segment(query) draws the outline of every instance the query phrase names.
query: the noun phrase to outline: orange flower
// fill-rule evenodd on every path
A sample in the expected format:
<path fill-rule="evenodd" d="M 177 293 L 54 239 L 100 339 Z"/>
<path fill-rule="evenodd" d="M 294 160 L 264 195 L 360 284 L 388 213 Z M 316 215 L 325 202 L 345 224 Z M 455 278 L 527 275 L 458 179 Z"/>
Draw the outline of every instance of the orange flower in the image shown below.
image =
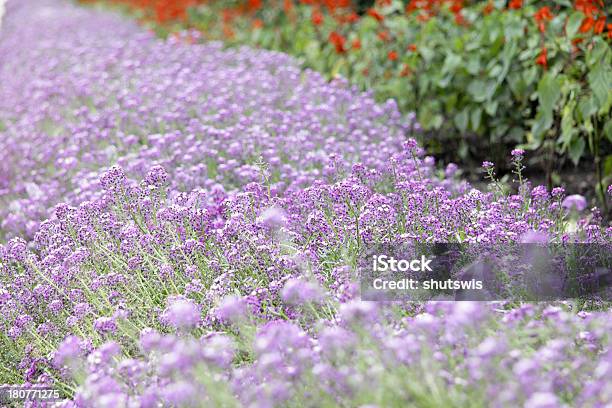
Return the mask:
<path fill-rule="evenodd" d="M 581 33 L 585 33 L 589 31 L 593 28 L 595 21 L 592 17 L 586 17 L 583 21 L 579 30 Z"/>
<path fill-rule="evenodd" d="M 353 50 L 354 49 L 357 50 L 361 48 L 361 43 L 359 39 L 354 39 L 351 45 Z"/>
<path fill-rule="evenodd" d="M 313 10 L 311 17 L 312 24 L 316 26 L 318 26 L 322 24 L 324 18 L 321 12 L 315 9 L 316 10 Z"/>
<path fill-rule="evenodd" d="M 509 4 L 509 8 L 512 9 L 518 9 L 522 8 L 523 4 L 523 0 L 511 0 Z"/>
<path fill-rule="evenodd" d="M 409 44 L 407 48 L 409 51 L 416 52 L 417 48 L 417 45 L 413 43 L 411 44 Z"/>
<path fill-rule="evenodd" d="M 606 21 L 606 17 L 605 16 L 601 16 L 597 21 L 594 26 L 594 33 L 599 34 L 603 33 Z"/>
<path fill-rule="evenodd" d="M 396 51 L 390 51 L 388 54 L 388 59 L 391 61 L 396 61 L 398 59 L 398 55 Z"/>
<path fill-rule="evenodd" d="M 384 16 L 382 15 L 376 10 L 372 8 L 368 10 L 367 14 L 375 19 L 379 22 L 381 22 L 384 20 Z"/>
<path fill-rule="evenodd" d="M 483 13 L 484 15 L 488 15 L 491 14 L 494 9 L 494 7 L 493 3 L 489 1 L 489 2 L 483 9 Z"/>
<path fill-rule="evenodd" d="M 260 19 L 255 19 L 253 22 L 253 28 L 255 29 L 259 29 L 263 28 L 263 21 Z"/>
<path fill-rule="evenodd" d="M 539 55 L 536 60 L 536 64 L 540 65 L 545 69 L 547 69 L 548 65 L 547 64 L 547 49 L 544 47 L 543 46 Z"/>
<path fill-rule="evenodd" d="M 336 50 L 336 52 L 340 54 L 345 52 L 346 51 L 345 46 L 346 39 L 341 35 L 334 31 L 332 32 L 331 32 L 329 36 L 329 40 L 334 46 Z"/>

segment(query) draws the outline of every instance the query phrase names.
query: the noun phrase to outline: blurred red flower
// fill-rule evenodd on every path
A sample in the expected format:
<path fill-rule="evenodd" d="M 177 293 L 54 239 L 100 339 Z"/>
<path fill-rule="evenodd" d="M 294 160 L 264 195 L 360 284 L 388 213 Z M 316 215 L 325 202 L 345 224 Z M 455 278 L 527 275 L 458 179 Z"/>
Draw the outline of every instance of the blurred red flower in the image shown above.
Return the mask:
<path fill-rule="evenodd" d="M 329 41 L 333 44 L 335 48 L 337 53 L 343 53 L 346 51 L 345 47 L 346 39 L 341 35 L 335 31 L 334 31 L 330 33 L 329 37 Z"/>
<path fill-rule="evenodd" d="M 540 65 L 545 69 L 548 67 L 547 62 L 548 64 L 547 57 L 547 49 L 544 47 L 543 46 L 539 55 L 536 60 L 536 64 Z"/>

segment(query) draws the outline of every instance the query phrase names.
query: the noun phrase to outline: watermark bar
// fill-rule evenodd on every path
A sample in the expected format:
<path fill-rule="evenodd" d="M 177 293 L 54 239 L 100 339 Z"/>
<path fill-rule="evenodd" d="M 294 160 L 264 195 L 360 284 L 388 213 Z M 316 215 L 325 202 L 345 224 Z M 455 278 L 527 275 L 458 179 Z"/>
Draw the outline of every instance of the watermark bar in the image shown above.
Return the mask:
<path fill-rule="evenodd" d="M 4 406 L 4 404 L 11 404 L 22 403 L 27 401 L 52 402 L 61 400 L 61 396 L 59 390 L 44 386 L 38 386 L 34 385 L 30 386 L 10 385 L 0 385 L 0 406 Z"/>
<path fill-rule="evenodd" d="M 358 268 L 362 300 L 375 301 L 469 300 L 474 301 L 506 300 L 513 301 L 545 301 L 575 299 L 579 298 L 608 301 L 612 300 L 612 247 L 608 244 L 513 244 L 501 245 L 442 243 L 405 243 L 377 245 L 364 248 L 358 260 Z"/>

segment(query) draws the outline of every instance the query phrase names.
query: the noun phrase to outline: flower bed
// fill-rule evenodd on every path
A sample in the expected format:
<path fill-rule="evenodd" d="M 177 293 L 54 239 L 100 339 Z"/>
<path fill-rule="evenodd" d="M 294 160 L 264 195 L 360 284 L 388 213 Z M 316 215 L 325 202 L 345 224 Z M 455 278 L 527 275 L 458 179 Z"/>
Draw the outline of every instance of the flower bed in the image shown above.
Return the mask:
<path fill-rule="evenodd" d="M 557 176 L 581 162 L 593 176 L 590 190 L 598 197 L 600 206 L 606 207 L 605 188 L 612 180 L 612 120 L 610 115 L 612 102 L 611 37 L 610 6 L 599 0 L 555 1 L 417 1 L 379 0 L 360 17 L 348 1 L 270 1 L 187 2 L 177 18 L 163 18 L 150 11 L 164 9 L 175 2 L 156 1 L 154 6 L 138 3 L 139 9 L 163 36 L 183 27 L 196 27 L 208 39 L 222 40 L 231 46 L 244 44 L 283 51 L 302 59 L 306 65 L 332 78 L 341 75 L 364 89 L 372 89 L 380 102 L 393 97 L 402 111 L 415 111 L 419 122 L 427 131 L 421 141 L 431 152 L 458 160 L 472 159 L 501 161 L 506 151 L 520 144 L 528 151 L 531 165 L 545 173 L 550 187 L 564 182 Z M 120 4 L 135 5 L 132 0 L 122 0 Z"/>
<path fill-rule="evenodd" d="M 597 209 L 588 211 L 580 197 L 565 197 L 563 190 L 532 186 L 522 178 L 524 152 L 517 150 L 510 155 L 518 179 L 511 193 L 496 179 L 492 162 L 482 164 L 491 181 L 491 192 L 476 191 L 458 177 L 454 163 L 440 169 L 412 137 L 419 130 L 412 115 L 402 116 L 393 101 L 382 106 L 342 81 L 327 82 L 319 73 L 304 71 L 286 54 L 244 48 L 224 50 L 220 44 L 195 44 L 198 34 L 189 32 L 164 43 L 117 16 L 84 9 L 56 0 L 36 0 L 25 4 L 11 0 L 0 37 L 0 175 L 3 244 L 0 248 L 0 383 L 48 384 L 62 391 L 65 406 L 292 406 L 362 406 L 597 406 L 611 402 L 609 337 L 612 321 L 605 301 L 590 306 L 574 300 L 552 304 L 443 302 L 411 303 L 360 302 L 353 262 L 364 245 L 407 240 L 506 244 L 529 240 L 610 244 L 611 229 L 601 228 Z"/>

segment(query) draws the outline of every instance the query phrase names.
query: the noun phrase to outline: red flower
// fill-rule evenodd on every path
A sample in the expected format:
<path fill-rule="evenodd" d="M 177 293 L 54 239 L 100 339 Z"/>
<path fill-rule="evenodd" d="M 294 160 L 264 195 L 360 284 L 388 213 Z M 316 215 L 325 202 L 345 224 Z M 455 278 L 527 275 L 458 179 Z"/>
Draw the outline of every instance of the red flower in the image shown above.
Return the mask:
<path fill-rule="evenodd" d="M 489 2 L 483 9 L 483 13 L 484 15 L 488 15 L 491 14 L 494 9 L 494 7 L 493 3 L 489 1 Z"/>
<path fill-rule="evenodd" d="M 586 17 L 583 21 L 579 30 L 581 33 L 585 33 L 589 31 L 593 28 L 595 21 L 592 17 Z"/>
<path fill-rule="evenodd" d="M 359 20 L 359 16 L 355 13 L 353 12 L 346 17 L 346 21 L 349 23 L 355 23 Z"/>
<path fill-rule="evenodd" d="M 396 61 L 398 59 L 398 55 L 396 51 L 390 51 L 388 54 L 388 59 L 391 61 Z"/>
<path fill-rule="evenodd" d="M 422 22 L 427 22 L 430 18 L 431 17 L 427 14 L 423 13 L 417 16 L 417 21 Z"/>
<path fill-rule="evenodd" d="M 417 45 L 413 43 L 411 44 L 409 44 L 407 48 L 408 48 L 409 51 L 416 52 L 417 48 Z"/>
<path fill-rule="evenodd" d="M 249 11 L 254 11 L 259 10 L 262 6 L 262 0 L 248 0 L 248 6 L 247 6 Z"/>
<path fill-rule="evenodd" d="M 405 64 L 401 72 L 400 73 L 400 77 L 405 77 L 409 76 L 412 72 L 409 66 Z"/>
<path fill-rule="evenodd" d="M 457 13 L 453 16 L 455 16 L 455 22 L 456 24 L 461 26 L 462 25 L 467 26 L 469 25 L 461 13 Z"/>
<path fill-rule="evenodd" d="M 546 27 L 545 23 L 548 21 L 552 20 L 553 16 L 548 6 L 547 6 L 540 8 L 534 15 L 535 20 L 538 24 L 539 30 L 544 33 Z"/>
<path fill-rule="evenodd" d="M 545 6 L 541 8 L 534 14 L 535 19 L 539 22 L 544 21 L 548 21 L 552 20 L 553 16 L 548 6 Z"/>
<path fill-rule="evenodd" d="M 316 26 L 322 25 L 324 17 L 321 12 L 315 9 L 316 10 L 313 10 L 311 17 L 312 24 Z"/>
<path fill-rule="evenodd" d="M 378 37 L 383 41 L 389 41 L 390 39 L 389 33 L 387 31 L 383 31 L 378 33 Z"/>
<path fill-rule="evenodd" d="M 587 17 L 591 18 L 600 11 L 597 6 L 593 0 L 575 0 L 575 9 L 584 13 Z M 599 5 L 603 7 L 603 1 L 598 1 Z"/>
<path fill-rule="evenodd" d="M 353 50 L 354 49 L 357 50 L 361 48 L 361 43 L 359 39 L 354 39 L 351 45 Z"/>
<path fill-rule="evenodd" d="M 450 9 L 450 11 L 456 14 L 460 12 L 461 11 L 463 7 L 462 0 L 455 0 L 451 6 Z"/>
<path fill-rule="evenodd" d="M 367 14 L 375 19 L 379 22 L 381 22 L 384 20 L 384 16 L 379 13 L 379 12 L 372 8 L 368 10 Z"/>
<path fill-rule="evenodd" d="M 523 0 L 511 0 L 509 4 L 509 8 L 512 9 L 518 9 L 522 8 L 523 4 Z"/>
<path fill-rule="evenodd" d="M 612 39 L 612 24 L 607 24 L 607 28 L 608 32 L 607 35 L 608 39 Z"/>
<path fill-rule="evenodd" d="M 345 46 L 346 40 L 343 36 L 338 33 L 334 31 L 332 32 L 331 32 L 329 36 L 329 40 L 334 46 L 336 50 L 336 52 L 340 54 L 345 52 L 346 51 Z"/>
<path fill-rule="evenodd" d="M 594 33 L 599 34 L 601 34 L 604 30 L 605 25 L 606 21 L 606 17 L 605 16 L 601 16 L 597 21 L 594 26 Z"/>
<path fill-rule="evenodd" d="M 547 49 L 544 47 L 543 46 L 539 55 L 536 60 L 536 64 L 540 65 L 545 69 L 547 69 L 548 65 L 547 64 Z"/>

